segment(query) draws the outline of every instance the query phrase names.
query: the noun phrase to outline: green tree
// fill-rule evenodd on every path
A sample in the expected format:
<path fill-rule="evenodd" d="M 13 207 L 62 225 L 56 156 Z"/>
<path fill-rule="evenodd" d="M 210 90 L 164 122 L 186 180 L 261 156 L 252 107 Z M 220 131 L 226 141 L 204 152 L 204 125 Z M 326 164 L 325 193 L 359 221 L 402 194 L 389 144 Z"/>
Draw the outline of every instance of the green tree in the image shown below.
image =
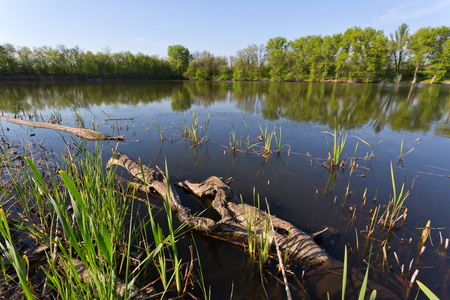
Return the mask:
<path fill-rule="evenodd" d="M 346 61 L 348 60 L 350 56 L 349 52 L 350 46 L 349 42 L 344 34 L 338 33 L 340 34 L 335 34 L 331 37 L 333 46 L 334 55 L 335 81 L 337 82 L 339 79 L 340 72 L 344 69 L 346 65 Z"/>
<path fill-rule="evenodd" d="M 234 61 L 234 67 L 233 78 L 237 80 L 257 80 L 261 79 L 260 55 L 258 46 L 255 44 L 253 44 L 242 50 L 237 51 L 235 60 Z"/>
<path fill-rule="evenodd" d="M 11 45 L 0 45 L 0 73 L 3 73 L 7 74 L 15 72 L 16 63 L 13 55 L 14 55 L 15 48 Z M 12 47 L 7 47 L 10 46 Z"/>
<path fill-rule="evenodd" d="M 417 78 L 419 67 L 425 63 L 432 55 L 434 50 L 435 44 L 435 39 L 438 32 L 431 27 L 420 28 L 415 34 L 411 35 L 408 41 L 408 48 L 411 54 L 411 60 L 415 66 L 414 77 L 412 82 L 413 84 L 417 82 Z"/>
<path fill-rule="evenodd" d="M 34 61 L 33 57 L 33 53 L 30 48 L 26 47 L 19 47 L 17 50 L 17 57 L 19 69 L 23 72 L 28 74 L 32 74 L 33 72 Z"/>
<path fill-rule="evenodd" d="M 268 65 L 270 68 L 270 75 L 272 79 L 279 81 L 284 81 L 285 77 L 288 73 L 287 57 L 287 53 L 289 49 L 289 44 L 286 38 L 282 37 L 277 37 L 275 38 L 271 38 L 268 42 L 266 46 L 266 50 L 268 58 Z"/>
<path fill-rule="evenodd" d="M 397 79 L 400 75 L 400 71 L 402 63 L 405 58 L 406 54 L 406 46 L 408 41 L 409 35 L 409 26 L 404 23 L 399 26 L 397 30 L 395 30 L 394 34 L 390 34 L 391 47 L 391 51 L 394 58 L 394 66 Z"/>
<path fill-rule="evenodd" d="M 183 46 L 181 45 L 173 45 L 168 47 L 168 55 L 170 64 L 171 64 L 178 74 L 183 75 L 187 70 L 189 65 L 189 61 L 191 56 L 189 50 Z"/>
<path fill-rule="evenodd" d="M 292 70 L 294 74 L 294 79 L 299 81 L 303 81 L 308 74 L 309 73 L 308 56 L 307 41 L 308 37 L 302 37 L 297 39 L 296 39 L 290 43 L 291 52 L 292 66 Z"/>
<path fill-rule="evenodd" d="M 370 27 L 362 29 L 359 27 L 355 27 L 348 29 L 344 35 L 344 39 L 350 42 L 351 51 L 350 60 L 350 69 L 349 78 L 361 81 L 370 82 L 376 80 L 380 75 L 385 63 L 387 55 L 387 39 L 384 35 L 382 30 L 376 30 Z"/>
<path fill-rule="evenodd" d="M 433 52 L 429 59 L 429 65 L 426 72 L 433 76 L 432 77 L 431 83 L 438 81 L 445 76 L 447 70 L 450 66 L 450 31 L 450 27 L 442 26 L 434 29 L 435 35 L 434 33 Z"/>

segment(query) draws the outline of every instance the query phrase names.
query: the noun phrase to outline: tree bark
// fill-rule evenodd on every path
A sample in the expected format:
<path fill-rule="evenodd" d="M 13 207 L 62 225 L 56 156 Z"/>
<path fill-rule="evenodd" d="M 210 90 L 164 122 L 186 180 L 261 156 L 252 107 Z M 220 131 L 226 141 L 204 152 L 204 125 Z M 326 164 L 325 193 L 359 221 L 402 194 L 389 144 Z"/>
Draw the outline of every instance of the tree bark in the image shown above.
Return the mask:
<path fill-rule="evenodd" d="M 413 79 L 412 84 L 415 84 L 417 81 L 417 75 L 419 67 L 419 64 L 417 64 L 414 74 L 414 78 Z"/>
<path fill-rule="evenodd" d="M 189 194 L 193 194 L 201 207 L 210 207 L 209 213 L 211 217 L 195 216 L 191 215 L 191 209 L 183 205 L 179 196 L 171 184 L 167 184 L 167 179 L 165 175 L 159 168 L 155 170 L 139 164 L 124 154 L 117 153 L 109 161 L 107 166 L 116 165 L 122 166 L 134 177 L 142 182 L 143 189 L 149 192 L 157 192 L 163 199 L 167 199 L 172 210 L 180 220 L 196 230 L 212 236 L 244 244 L 248 242 L 249 235 L 247 225 L 251 227 L 251 235 L 259 240 L 268 238 L 269 244 L 275 246 L 275 238 L 281 251 L 288 251 L 290 257 L 297 261 L 311 265 L 327 265 L 333 260 L 322 248 L 318 246 L 310 235 L 298 229 L 290 223 L 269 214 L 251 205 L 241 203 L 238 198 L 224 181 L 217 177 L 213 176 L 198 184 L 187 181 L 177 184 Z M 268 221 L 270 217 L 275 229 L 275 233 L 270 232 Z"/>

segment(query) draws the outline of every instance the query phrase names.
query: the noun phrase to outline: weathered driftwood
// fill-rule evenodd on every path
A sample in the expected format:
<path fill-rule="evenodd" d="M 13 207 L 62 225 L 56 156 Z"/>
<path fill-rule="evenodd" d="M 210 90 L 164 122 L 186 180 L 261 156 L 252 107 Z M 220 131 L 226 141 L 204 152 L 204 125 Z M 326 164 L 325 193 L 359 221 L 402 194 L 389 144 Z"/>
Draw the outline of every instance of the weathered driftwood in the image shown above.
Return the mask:
<path fill-rule="evenodd" d="M 169 203 L 172 210 L 178 216 L 179 220 L 194 228 L 211 236 L 244 244 L 248 242 L 247 221 L 251 217 L 252 234 L 260 239 L 267 221 L 267 215 L 253 206 L 247 204 L 243 205 L 229 187 L 222 179 L 213 176 L 199 184 L 192 183 L 185 181 L 177 184 L 183 189 L 189 193 L 202 208 L 208 208 L 213 210 L 207 212 L 211 217 L 193 216 L 190 209 L 183 205 L 179 196 L 171 184 L 167 185 L 166 175 L 159 168 L 155 170 L 144 165 L 141 165 L 124 154 L 116 153 L 107 163 L 107 167 L 114 165 L 119 165 L 123 167 L 135 178 L 143 184 L 133 184 L 135 188 L 139 188 L 150 193 L 157 193 L 164 199 L 169 199 Z M 276 239 L 279 245 L 280 250 L 289 252 L 290 257 L 302 263 L 306 263 L 306 278 L 311 284 L 316 295 L 320 295 L 320 298 L 326 298 L 328 294 L 333 299 L 341 297 L 343 263 L 338 260 L 334 260 L 320 247 L 314 241 L 311 236 L 296 228 L 290 223 L 271 215 L 271 219 L 276 232 L 268 231 L 270 241 L 274 244 Z M 355 298 L 361 287 L 364 276 L 353 267 L 348 273 L 346 297 Z M 368 291 L 377 290 L 377 299 L 400 299 L 397 295 L 388 289 L 370 280 L 367 284 Z"/>
<path fill-rule="evenodd" d="M 155 191 L 164 198 L 168 197 L 171 208 L 177 215 L 180 220 L 199 231 L 235 242 L 247 243 L 248 239 L 247 224 L 251 224 L 252 235 L 261 241 L 266 236 L 269 240 L 270 244 L 275 245 L 275 238 L 281 251 L 288 251 L 290 257 L 300 262 L 316 265 L 329 264 L 332 259 L 322 248 L 318 246 L 310 235 L 298 229 L 290 223 L 271 215 L 269 216 L 265 212 L 251 205 L 241 203 L 238 198 L 227 185 L 220 178 L 213 176 L 199 184 L 191 183 L 187 180 L 178 185 L 189 193 L 195 195 L 200 204 L 206 207 L 210 206 L 215 217 L 193 216 L 190 209 L 183 205 L 178 195 L 171 185 L 167 185 L 165 174 L 160 169 L 154 170 L 145 166 L 141 166 L 124 154 L 117 153 L 108 161 L 108 166 L 115 164 L 123 167 L 134 177 L 142 181 L 145 189 L 150 192 Z M 268 223 L 268 216 L 272 220 L 275 232 L 265 229 L 270 227 Z"/>
<path fill-rule="evenodd" d="M 123 136 L 112 137 L 106 134 L 92 130 L 83 128 L 76 128 L 54 124 L 42 122 L 35 122 L 17 119 L 12 118 L 5 116 L 0 116 L 0 119 L 11 123 L 28 126 L 39 128 L 51 129 L 54 130 L 67 132 L 87 140 L 93 141 L 98 140 L 123 140 Z"/>

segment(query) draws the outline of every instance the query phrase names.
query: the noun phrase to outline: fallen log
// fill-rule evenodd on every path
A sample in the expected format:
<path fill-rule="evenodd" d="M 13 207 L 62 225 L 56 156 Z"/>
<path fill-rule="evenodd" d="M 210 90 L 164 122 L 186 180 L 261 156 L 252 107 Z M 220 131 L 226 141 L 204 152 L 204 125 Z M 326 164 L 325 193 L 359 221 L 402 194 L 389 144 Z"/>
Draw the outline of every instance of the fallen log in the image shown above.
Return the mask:
<path fill-rule="evenodd" d="M 198 184 L 186 181 L 178 183 L 178 186 L 191 195 L 203 209 L 209 208 L 208 217 L 192 215 L 190 208 L 184 206 L 177 192 L 167 180 L 166 174 L 156 166 L 156 170 L 140 164 L 124 154 L 117 153 L 107 162 L 107 168 L 116 165 L 124 167 L 134 178 L 140 181 L 133 186 L 149 193 L 156 193 L 168 201 L 172 211 L 176 214 L 179 220 L 194 229 L 216 238 L 244 244 L 248 242 L 247 222 L 251 217 L 251 234 L 260 239 L 267 222 L 272 221 L 275 232 L 269 230 L 264 233 L 269 235 L 270 242 L 274 245 L 276 240 L 281 251 L 288 251 L 290 258 L 303 264 L 307 270 L 306 277 L 314 289 L 314 293 L 322 298 L 328 295 L 331 299 L 340 298 L 341 294 L 343 264 L 339 260 L 334 260 L 319 246 L 315 242 L 311 236 L 298 229 L 290 223 L 274 216 L 269 215 L 255 207 L 241 202 L 227 184 L 228 180 L 224 181 L 220 178 L 213 176 Z M 346 297 L 355 298 L 361 288 L 363 280 L 363 275 L 352 267 L 347 280 Z M 369 280 L 367 284 L 368 291 L 377 290 L 377 299 L 400 299 L 396 294 L 375 282 Z"/>
<path fill-rule="evenodd" d="M 172 211 L 176 213 L 180 221 L 197 230 L 215 236 L 228 239 L 235 242 L 246 244 L 249 237 L 246 225 L 251 224 L 251 235 L 258 240 L 269 238 L 269 243 L 275 247 L 275 238 L 281 251 L 287 251 L 292 259 L 310 265 L 327 265 L 333 260 L 322 248 L 318 246 L 310 235 L 298 229 L 290 223 L 260 210 L 254 206 L 242 203 L 229 187 L 220 178 L 213 176 L 199 184 L 192 183 L 187 181 L 177 184 L 188 193 L 195 195 L 201 206 L 206 207 L 210 206 L 215 217 L 193 216 L 190 209 L 182 204 L 179 196 L 171 184 L 167 185 L 166 176 L 160 169 L 154 170 L 138 163 L 124 154 L 117 153 L 109 161 L 107 166 L 116 165 L 122 166 L 134 177 L 141 181 L 143 188 L 149 192 L 157 192 L 163 199 L 168 199 Z M 264 230 L 269 227 L 268 220 L 271 220 L 276 231 Z"/>
<path fill-rule="evenodd" d="M 28 126 L 39 128 L 51 129 L 54 130 L 67 132 L 82 138 L 86 140 L 92 141 L 101 140 L 111 140 L 122 141 L 124 137 L 122 136 L 112 137 L 106 134 L 92 130 L 83 128 L 76 128 L 54 124 L 42 122 L 35 122 L 17 119 L 12 118 L 5 116 L 0 116 L 0 119 L 11 123 Z"/>

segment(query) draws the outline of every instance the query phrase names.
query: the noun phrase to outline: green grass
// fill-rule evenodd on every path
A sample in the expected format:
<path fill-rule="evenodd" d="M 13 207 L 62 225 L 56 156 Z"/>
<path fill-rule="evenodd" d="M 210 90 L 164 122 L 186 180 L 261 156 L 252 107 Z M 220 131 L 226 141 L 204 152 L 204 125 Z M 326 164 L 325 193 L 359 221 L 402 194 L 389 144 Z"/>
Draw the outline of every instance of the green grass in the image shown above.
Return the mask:
<path fill-rule="evenodd" d="M 208 119 L 204 123 L 204 133 L 205 137 L 203 139 L 201 131 L 201 126 L 199 126 L 199 122 L 198 117 L 195 111 L 193 113 L 192 125 L 191 126 L 187 126 L 186 119 L 186 113 L 184 116 L 184 122 L 183 126 L 182 133 L 181 135 L 187 139 L 192 141 L 193 145 L 194 146 L 195 146 L 207 140 L 207 138 L 209 126 L 210 115 L 208 115 Z"/>
<path fill-rule="evenodd" d="M 158 131 L 161 141 L 164 140 L 163 133 L 163 131 L 160 125 L 159 124 L 152 121 L 153 124 L 156 130 Z"/>
<path fill-rule="evenodd" d="M 393 230 L 395 227 L 395 225 L 400 219 L 404 218 L 403 213 L 401 217 L 400 214 L 403 209 L 403 205 L 406 199 L 409 195 L 409 190 L 404 194 L 404 184 L 402 184 L 401 188 L 398 194 L 397 193 L 393 167 L 392 166 L 392 161 L 390 165 L 391 174 L 391 178 L 393 194 L 392 200 L 388 204 L 385 211 L 380 219 L 379 224 L 383 227 L 389 230 Z"/>
<path fill-rule="evenodd" d="M 276 144 L 277 149 L 277 153 L 279 154 L 281 153 L 281 149 L 286 146 L 289 146 L 286 144 L 282 145 L 281 142 L 282 135 L 281 126 L 279 129 L 279 135 L 278 137 L 275 131 L 275 128 L 274 131 L 274 136 Z"/>
<path fill-rule="evenodd" d="M 341 300 L 345 300 L 345 295 L 347 283 L 347 274 L 348 274 L 347 270 L 348 266 L 347 251 L 347 246 L 345 245 L 344 259 L 343 268 L 342 283 L 342 287 Z M 368 263 L 363 281 L 358 298 L 358 300 L 364 300 L 367 287 L 369 269 L 370 265 L 370 260 L 372 252 L 372 248 L 371 246 L 369 256 Z M 377 294 L 376 290 L 373 290 L 371 294 L 369 299 L 372 300 L 376 299 Z M 328 298 L 329 300 L 329 296 L 328 294 Z"/>
<path fill-rule="evenodd" d="M 325 136 L 328 150 L 328 154 L 327 165 L 332 168 L 339 168 L 340 161 L 343 150 L 347 139 L 348 133 L 345 129 L 340 127 L 340 125 L 335 125 L 334 133 L 328 132 L 327 131 L 321 132 L 333 136 L 333 147 L 331 151 L 327 136 Z M 336 124 L 336 118 L 335 121 Z"/>
<path fill-rule="evenodd" d="M 271 242 L 269 238 L 270 236 L 270 213 L 264 213 L 261 211 L 259 194 L 256 195 L 255 189 L 253 189 L 253 196 L 254 210 L 250 206 L 247 210 L 241 195 L 241 201 L 246 217 L 246 224 L 248 241 L 247 245 L 249 250 L 250 258 L 254 260 L 258 259 L 261 271 L 268 261 L 269 257 Z M 259 238 L 257 233 L 261 236 Z"/>
<path fill-rule="evenodd" d="M 427 288 L 424 284 L 417 280 L 418 281 L 416 281 L 419 287 L 425 294 L 430 300 L 439 300 L 439 299 L 432 291 Z"/>
<path fill-rule="evenodd" d="M 270 157 L 272 154 L 271 149 L 271 145 L 272 139 L 274 136 L 275 127 L 271 132 L 268 132 L 268 130 L 267 125 L 264 130 L 263 130 L 261 126 L 260 127 L 261 135 L 263 139 L 264 144 L 263 147 L 262 156 L 266 158 Z M 280 141 L 281 143 L 281 139 L 280 137 Z"/>
<path fill-rule="evenodd" d="M 174 283 L 176 292 L 180 295 L 186 291 L 187 281 L 183 278 L 181 261 L 176 247 L 184 226 L 175 227 L 167 197 L 162 215 L 167 221 L 168 234 L 164 235 L 161 226 L 154 220 L 150 204 L 148 204 L 148 220 L 137 224 L 137 218 L 129 212 L 134 212 L 134 193 L 128 194 L 133 189 L 119 190 L 115 180 L 116 168 L 105 169 L 101 157 L 102 150 L 97 146 L 93 152 L 87 150 L 86 145 L 76 145 L 81 157 L 63 156 L 61 165 L 43 165 L 30 156 L 25 158 L 26 165 L 22 168 L 8 168 L 13 193 L 8 192 L 10 199 L 20 205 L 26 217 L 21 226 L 14 226 L 13 231 L 22 231 L 30 235 L 40 244 L 48 245 L 47 261 L 37 268 L 44 270 L 47 279 L 45 283 L 53 296 L 63 299 L 129 299 L 139 275 L 151 265 L 158 271 L 164 289 L 163 294 L 173 290 L 171 283 Z M 0 232 L 3 238 L 0 248 L 15 269 L 26 298 L 33 299 L 35 292 L 28 281 L 28 259 L 20 255 L 12 240 L 10 226 L 2 208 L 0 208 Z M 136 243 L 145 235 L 145 222 L 151 223 L 153 235 L 149 242 L 145 239 L 146 246 L 143 254 L 137 264 L 131 264 L 131 251 L 137 247 Z M 5 280 L 12 278 L 9 269 L 2 263 Z M 7 195 L 6 188 L 2 187 L 2 197 Z M 167 184 L 169 185 L 168 169 L 166 164 Z M 78 272 L 81 265 L 85 272 Z M 50 173 L 54 168 L 60 171 Z M 34 273 L 37 267 L 33 265 Z"/>
<path fill-rule="evenodd" d="M 371 158 L 375 157 L 374 152 L 375 148 L 383 141 L 381 140 L 374 146 L 371 145 L 366 141 L 359 137 L 355 136 L 353 137 L 355 137 L 362 142 L 368 146 L 371 150 L 371 154 L 369 155 L 368 156 L 369 159 L 373 159 Z"/>
<path fill-rule="evenodd" d="M 404 140 L 402 139 L 400 150 L 399 161 L 400 162 L 410 153 L 421 143 L 421 139 L 419 138 L 415 140 L 415 146 L 410 149 L 410 150 L 405 153 L 403 153 L 403 146 Z"/>
<path fill-rule="evenodd" d="M 75 122 L 77 126 L 77 127 L 82 128 L 86 128 L 85 126 L 85 122 L 83 118 L 80 114 L 75 108 L 74 110 L 75 118 Z"/>
<path fill-rule="evenodd" d="M 27 299 L 33 299 L 34 297 L 32 292 L 31 287 L 28 283 L 28 274 L 29 264 L 27 256 L 21 256 L 13 242 L 11 235 L 10 227 L 6 216 L 3 210 L 4 209 L 0 209 L 0 232 L 2 236 L 3 240 L 0 244 L 0 248 L 5 256 L 14 268 L 19 279 L 20 285 Z M 3 257 L 1 257 L 2 268 L 5 280 L 9 277 L 6 273 Z"/>

